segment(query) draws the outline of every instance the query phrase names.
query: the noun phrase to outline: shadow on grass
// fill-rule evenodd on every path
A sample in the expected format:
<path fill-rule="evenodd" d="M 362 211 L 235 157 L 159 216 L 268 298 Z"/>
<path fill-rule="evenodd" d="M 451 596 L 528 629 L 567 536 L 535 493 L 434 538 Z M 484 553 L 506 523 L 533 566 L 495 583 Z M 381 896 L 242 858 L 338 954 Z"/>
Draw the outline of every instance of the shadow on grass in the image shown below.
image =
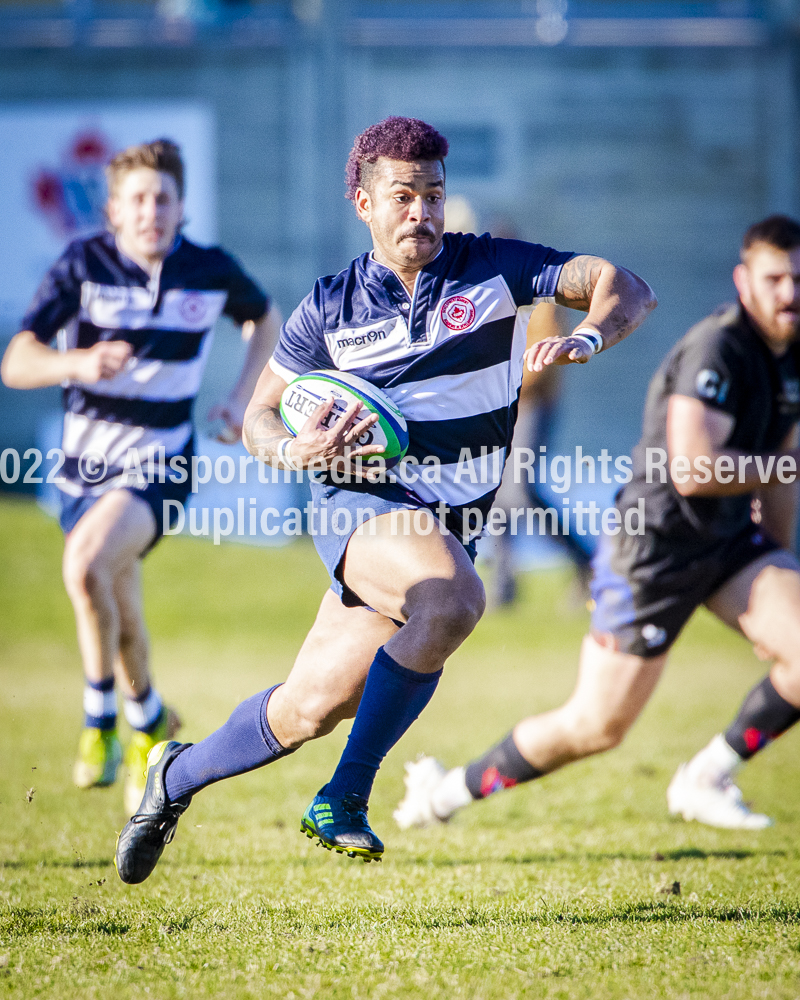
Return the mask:
<path fill-rule="evenodd" d="M 786 857 L 788 852 L 781 849 L 767 851 L 754 849 L 707 850 L 697 848 L 680 848 L 650 853 L 629 851 L 609 852 L 575 852 L 511 855 L 495 858 L 488 858 L 484 855 L 466 858 L 445 857 L 441 858 L 415 855 L 406 859 L 407 863 L 414 865 L 427 865 L 437 868 L 448 868 L 483 864 L 493 861 L 498 863 L 524 865 L 549 865 L 567 862 L 586 861 L 597 862 L 625 860 L 635 862 L 657 862 L 696 859 L 744 860 L 761 857 Z"/>
<path fill-rule="evenodd" d="M 0 868 L 20 870 L 42 868 L 67 868 L 78 869 L 108 867 L 114 862 L 112 858 L 99 859 L 65 858 L 45 859 L 40 858 L 24 860 L 8 860 L 0 862 Z"/>
<path fill-rule="evenodd" d="M 787 851 L 780 849 L 766 851 L 747 849 L 713 850 L 705 850 L 698 848 L 683 848 L 659 852 L 665 860 L 700 859 L 712 858 L 717 859 L 740 860 L 754 857 L 781 856 L 786 857 Z M 652 860 L 661 860 L 656 858 Z"/>
<path fill-rule="evenodd" d="M 562 927 L 606 927 L 661 924 L 677 927 L 706 924 L 800 925 L 800 905 L 780 902 L 757 905 L 698 904 L 675 900 L 643 900 L 615 905 L 574 903 L 549 904 L 542 899 L 510 903 L 424 904 L 364 903 L 360 905 L 327 905 L 311 911 L 301 902 L 212 905 L 169 914 L 151 901 L 132 906 L 99 906 L 83 902 L 38 908 L 9 907 L 0 916 L 0 932 L 5 940 L 50 937 L 63 938 L 121 937 L 130 933 L 141 940 L 152 940 L 154 935 L 201 935 L 208 939 L 237 937 L 243 940 L 254 933 L 289 936 L 333 935 L 349 942 L 354 934 L 378 934 L 394 940 L 399 925 L 409 932 L 456 931 L 491 929 Z"/>
<path fill-rule="evenodd" d="M 510 855 L 489 859 L 485 855 L 470 857 L 434 857 L 419 855 L 393 856 L 399 866 L 417 865 L 443 869 L 473 866 L 493 861 L 501 864 L 524 865 L 554 865 L 579 861 L 596 862 L 628 861 L 635 862 L 655 862 L 710 859 L 736 861 L 762 857 L 785 857 L 789 852 L 779 849 L 770 851 L 753 849 L 708 850 L 689 847 L 650 853 L 629 851 L 607 852 L 574 852 Z M 107 868 L 113 864 L 113 857 L 103 858 L 47 858 L 8 860 L 0 862 L 0 868 L 14 870 L 34 870 L 38 868 L 77 869 Z M 244 859 L 239 856 L 235 858 L 221 857 L 196 859 L 189 867 L 208 869 L 231 868 L 266 868 L 275 866 L 276 859 L 255 857 Z M 290 864 L 305 868 L 316 868 L 319 862 L 328 861 L 327 856 L 297 857 L 292 860 L 283 857 L 280 864 Z M 182 863 L 174 864 L 167 858 L 160 863 L 159 868 L 173 868 L 176 872 L 187 869 Z"/>

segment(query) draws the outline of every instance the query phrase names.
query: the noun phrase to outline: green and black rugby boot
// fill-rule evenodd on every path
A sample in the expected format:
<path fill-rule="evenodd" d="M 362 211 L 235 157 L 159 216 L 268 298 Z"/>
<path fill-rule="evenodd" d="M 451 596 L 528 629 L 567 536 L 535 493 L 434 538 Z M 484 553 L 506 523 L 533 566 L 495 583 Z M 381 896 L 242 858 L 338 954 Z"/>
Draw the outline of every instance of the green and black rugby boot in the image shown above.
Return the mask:
<path fill-rule="evenodd" d="M 319 844 L 329 850 L 345 853 L 352 858 L 360 857 L 364 862 L 381 861 L 385 847 L 371 829 L 367 820 L 367 800 L 357 795 L 346 795 L 340 798 L 325 796 L 323 788 L 306 810 L 301 821 L 301 830 L 310 838 L 317 837 Z"/>
<path fill-rule="evenodd" d="M 78 788 L 103 787 L 113 784 L 116 779 L 118 769 L 122 761 L 123 754 L 116 728 L 107 730 L 87 727 L 82 730 L 79 742 L 78 756 L 73 767 L 73 781 Z"/>
<path fill-rule="evenodd" d="M 191 744 L 182 744 L 175 741 L 165 741 L 154 746 L 148 755 L 144 796 L 136 814 L 132 816 L 118 837 L 115 856 L 115 865 L 122 881 L 128 884 L 138 884 L 147 879 L 154 869 L 166 845 L 172 841 L 179 819 L 191 803 L 191 795 L 172 802 L 167 799 L 164 780 L 165 771 L 176 757 Z"/>

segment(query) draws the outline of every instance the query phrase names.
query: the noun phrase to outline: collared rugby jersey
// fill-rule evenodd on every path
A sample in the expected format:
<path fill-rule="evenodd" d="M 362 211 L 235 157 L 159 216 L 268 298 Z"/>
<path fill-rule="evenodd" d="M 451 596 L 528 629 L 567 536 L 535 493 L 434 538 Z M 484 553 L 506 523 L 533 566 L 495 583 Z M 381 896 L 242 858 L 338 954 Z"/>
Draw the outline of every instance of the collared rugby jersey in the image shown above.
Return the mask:
<path fill-rule="evenodd" d="M 479 507 L 485 520 L 499 485 L 515 424 L 528 319 L 538 301 L 553 301 L 561 268 L 574 254 L 520 241 L 446 233 L 440 254 L 418 273 L 412 298 L 393 271 L 364 253 L 336 276 L 321 278 L 285 323 L 270 366 L 287 381 L 314 369 L 337 369 L 359 375 L 384 391 L 399 407 L 409 424 L 409 452 L 420 464 L 431 455 L 441 463 L 437 475 L 419 476 L 409 488 L 425 503 L 445 502 L 455 514 L 455 526 L 461 529 L 459 511 L 466 507 Z"/>
<path fill-rule="evenodd" d="M 233 258 L 219 248 L 201 248 L 181 236 L 152 277 L 119 250 L 113 234 L 105 233 L 72 242 L 43 280 L 21 327 L 32 331 L 40 342 L 48 344 L 58 332 L 58 349 L 88 348 L 100 341 L 124 340 L 134 348 L 131 359 L 115 377 L 89 384 L 75 381 L 64 382 L 63 468 L 60 489 L 74 496 L 101 493 L 121 483 L 124 468 L 134 469 L 132 449 L 146 476 L 153 463 L 178 455 L 191 455 L 192 428 L 191 413 L 211 345 L 213 325 L 223 312 L 238 323 L 262 318 L 270 301 Z M 107 466 L 100 480 L 95 479 L 101 454 Z M 85 469 L 81 457 L 93 457 Z"/>

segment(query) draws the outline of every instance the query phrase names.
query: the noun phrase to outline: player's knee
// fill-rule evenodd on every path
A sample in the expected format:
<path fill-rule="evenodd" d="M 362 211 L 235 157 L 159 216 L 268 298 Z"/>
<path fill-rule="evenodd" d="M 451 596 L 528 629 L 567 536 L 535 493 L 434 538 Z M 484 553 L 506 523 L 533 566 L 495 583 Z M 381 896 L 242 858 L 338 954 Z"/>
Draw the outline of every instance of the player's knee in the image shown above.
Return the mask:
<path fill-rule="evenodd" d="M 459 589 L 457 593 L 453 595 L 454 599 L 449 610 L 454 629 L 465 638 L 474 630 L 484 613 L 486 604 L 485 591 L 480 580 L 476 579 L 470 587 Z"/>
<path fill-rule="evenodd" d="M 482 583 L 478 578 L 461 587 L 456 581 L 428 603 L 423 613 L 432 641 L 439 641 L 449 646 L 454 642 L 461 642 L 472 632 L 480 620 L 485 609 L 485 594 Z"/>
<path fill-rule="evenodd" d="M 286 731 L 292 734 L 291 749 L 305 742 L 325 736 L 332 732 L 344 718 L 354 718 L 358 705 L 357 700 L 352 703 L 331 698 L 327 693 L 312 692 L 304 695 L 299 701 L 293 699 L 286 704 L 282 714 L 286 716 L 282 723 Z"/>
<path fill-rule="evenodd" d="M 623 741 L 630 727 L 628 720 L 615 716 L 601 717 L 594 714 L 590 717 L 584 716 L 574 721 L 572 728 L 573 743 L 576 751 L 576 757 L 581 758 L 609 751 L 619 746 Z"/>
<path fill-rule="evenodd" d="M 74 599 L 88 596 L 87 583 L 87 562 L 80 553 L 67 550 L 64 557 L 62 573 L 65 586 L 70 597 Z"/>
<path fill-rule="evenodd" d="M 63 570 L 64 582 L 68 593 L 72 599 L 83 599 L 96 600 L 104 596 L 111 589 L 111 581 L 108 574 L 98 560 L 86 556 L 79 552 L 66 554 L 64 561 Z"/>
<path fill-rule="evenodd" d="M 629 728 L 627 721 L 620 719 L 609 719 L 597 728 L 595 735 L 595 746 L 594 753 L 599 753 L 608 751 L 617 748 L 624 740 Z"/>

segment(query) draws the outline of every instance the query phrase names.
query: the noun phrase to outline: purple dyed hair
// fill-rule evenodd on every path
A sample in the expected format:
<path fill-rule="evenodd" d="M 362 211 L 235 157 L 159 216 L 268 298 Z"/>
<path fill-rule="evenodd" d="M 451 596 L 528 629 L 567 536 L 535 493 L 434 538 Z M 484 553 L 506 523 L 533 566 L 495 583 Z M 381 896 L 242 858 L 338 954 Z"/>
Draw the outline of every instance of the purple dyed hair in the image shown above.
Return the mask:
<path fill-rule="evenodd" d="M 345 173 L 346 197 L 354 202 L 356 190 L 364 185 L 362 175 L 362 163 L 374 164 L 380 156 L 407 162 L 419 160 L 439 160 L 443 163 L 449 148 L 447 139 L 430 125 L 418 119 L 396 116 L 391 116 L 371 126 L 356 137 L 347 161 Z"/>

